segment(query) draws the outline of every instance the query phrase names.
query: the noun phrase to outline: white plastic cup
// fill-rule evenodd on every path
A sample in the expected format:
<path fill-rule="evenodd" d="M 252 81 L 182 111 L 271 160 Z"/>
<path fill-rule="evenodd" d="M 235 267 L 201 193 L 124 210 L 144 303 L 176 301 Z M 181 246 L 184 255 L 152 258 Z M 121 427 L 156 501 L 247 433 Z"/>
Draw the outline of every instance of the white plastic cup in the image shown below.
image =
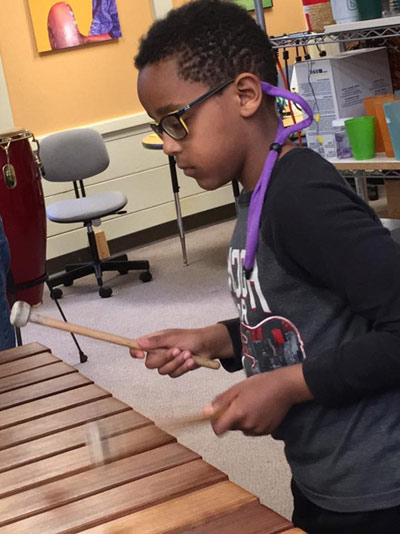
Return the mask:
<path fill-rule="evenodd" d="M 356 0 L 331 0 L 331 6 L 334 18 L 337 24 L 346 23 L 352 22 L 360 20 L 360 17 L 357 2 Z"/>
<path fill-rule="evenodd" d="M 336 119 L 332 121 L 332 124 L 336 146 L 337 158 L 342 159 L 349 158 L 353 156 L 352 151 L 350 144 L 345 127 L 345 119 Z"/>

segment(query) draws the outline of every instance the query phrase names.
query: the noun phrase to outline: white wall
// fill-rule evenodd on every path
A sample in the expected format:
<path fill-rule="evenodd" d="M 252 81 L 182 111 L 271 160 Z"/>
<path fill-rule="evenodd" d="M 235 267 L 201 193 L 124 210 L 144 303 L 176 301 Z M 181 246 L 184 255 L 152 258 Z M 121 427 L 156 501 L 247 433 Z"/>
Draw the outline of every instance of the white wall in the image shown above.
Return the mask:
<path fill-rule="evenodd" d="M 3 70 L 1 56 L 0 57 L 0 133 L 4 132 L 8 130 L 14 126 L 13 116 L 9 99 L 7 87 Z"/>

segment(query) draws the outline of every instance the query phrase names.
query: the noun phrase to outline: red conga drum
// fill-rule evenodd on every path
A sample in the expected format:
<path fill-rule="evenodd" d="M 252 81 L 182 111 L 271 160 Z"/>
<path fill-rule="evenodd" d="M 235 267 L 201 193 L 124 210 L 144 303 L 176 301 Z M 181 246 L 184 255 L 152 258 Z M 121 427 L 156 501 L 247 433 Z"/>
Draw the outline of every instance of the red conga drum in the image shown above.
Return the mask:
<path fill-rule="evenodd" d="M 26 289 L 17 289 L 17 299 L 25 301 L 32 305 L 39 305 L 42 301 L 44 280 L 46 275 L 46 217 L 44 197 L 41 182 L 41 177 L 38 165 L 30 144 L 30 140 L 35 140 L 33 134 L 25 129 L 15 129 L 0 133 L 0 206 L 0 214 L 2 218 L 11 253 L 11 263 L 10 267 L 15 285 L 33 285 Z"/>

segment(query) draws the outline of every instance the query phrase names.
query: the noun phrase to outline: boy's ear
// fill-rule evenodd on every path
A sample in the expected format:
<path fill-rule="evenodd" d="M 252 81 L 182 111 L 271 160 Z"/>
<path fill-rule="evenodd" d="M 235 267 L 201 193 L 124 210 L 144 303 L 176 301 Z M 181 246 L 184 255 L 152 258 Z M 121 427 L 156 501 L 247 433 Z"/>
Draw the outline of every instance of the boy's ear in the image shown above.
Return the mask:
<path fill-rule="evenodd" d="M 258 110 L 263 100 L 263 94 L 260 82 L 258 77 L 251 73 L 242 73 L 236 78 L 235 82 L 240 104 L 240 112 L 243 117 L 250 117 Z"/>

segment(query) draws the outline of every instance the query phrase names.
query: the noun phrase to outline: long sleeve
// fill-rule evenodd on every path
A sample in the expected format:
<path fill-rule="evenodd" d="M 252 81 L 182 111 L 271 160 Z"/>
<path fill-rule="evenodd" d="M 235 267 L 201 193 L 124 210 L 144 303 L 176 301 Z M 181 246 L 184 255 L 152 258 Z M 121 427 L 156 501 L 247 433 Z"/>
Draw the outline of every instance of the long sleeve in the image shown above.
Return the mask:
<path fill-rule="evenodd" d="M 328 288 L 341 297 L 349 306 L 353 313 L 366 319 L 370 327 L 368 332 L 342 343 L 338 349 L 327 348 L 324 352 L 303 362 L 304 374 L 307 384 L 318 402 L 334 406 L 353 401 L 372 394 L 400 387 L 400 248 L 392 239 L 388 230 L 383 227 L 374 212 L 349 189 L 332 165 L 307 149 L 307 155 L 302 154 L 303 165 L 299 165 L 298 157 L 283 158 L 278 177 L 268 191 L 262 235 L 275 251 L 278 261 L 287 271 L 313 284 Z"/>
<path fill-rule="evenodd" d="M 219 322 L 227 328 L 229 335 L 231 339 L 234 350 L 234 358 L 222 359 L 220 360 L 222 365 L 224 369 L 230 372 L 234 372 L 242 369 L 242 345 L 240 335 L 240 322 L 238 317 L 234 319 L 227 320 Z"/>

